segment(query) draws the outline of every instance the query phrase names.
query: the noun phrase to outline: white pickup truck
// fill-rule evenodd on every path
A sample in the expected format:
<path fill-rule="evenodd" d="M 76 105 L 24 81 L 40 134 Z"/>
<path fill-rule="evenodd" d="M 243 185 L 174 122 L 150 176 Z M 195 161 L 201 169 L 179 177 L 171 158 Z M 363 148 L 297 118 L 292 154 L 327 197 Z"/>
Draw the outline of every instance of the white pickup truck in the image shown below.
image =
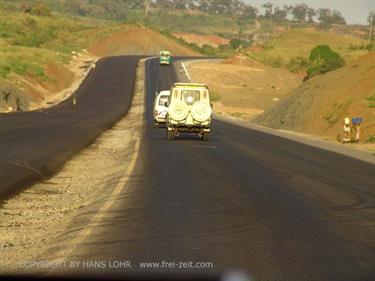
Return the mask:
<path fill-rule="evenodd" d="M 165 124 L 166 120 L 166 116 L 168 111 L 168 107 L 169 101 L 170 92 L 171 91 L 167 90 L 165 91 L 161 91 L 158 93 L 156 93 L 154 102 L 153 113 L 155 127 L 159 127 L 161 124 Z"/>

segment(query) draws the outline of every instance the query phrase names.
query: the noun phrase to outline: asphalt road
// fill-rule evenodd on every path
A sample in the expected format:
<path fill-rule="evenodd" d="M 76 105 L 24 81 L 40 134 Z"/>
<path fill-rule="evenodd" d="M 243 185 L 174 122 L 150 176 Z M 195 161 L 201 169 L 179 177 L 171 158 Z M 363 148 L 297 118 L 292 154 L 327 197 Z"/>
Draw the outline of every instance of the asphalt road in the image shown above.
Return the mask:
<path fill-rule="evenodd" d="M 256 280 L 288 281 L 357 280 L 375 280 L 375 169 L 374 165 L 279 137 L 214 120 L 211 139 L 204 143 L 194 136 L 184 135 L 174 141 L 166 141 L 166 130 L 153 128 L 152 113 L 152 104 L 155 91 L 167 89 L 176 79 L 172 67 L 160 67 L 155 59 L 147 62 L 146 84 L 147 90 L 146 130 L 141 146 L 141 152 L 131 179 L 124 190 L 108 213 L 111 217 L 104 222 L 95 226 L 95 230 L 70 258 L 74 260 L 130 260 L 132 265 L 131 271 L 141 271 L 140 262 L 212 262 L 213 268 L 195 270 L 199 272 L 220 272 L 231 269 L 244 270 Z M 186 269 L 156 267 L 148 271 L 171 271 L 186 272 Z"/>
<path fill-rule="evenodd" d="M 109 218 L 105 222 L 94 225 L 94 230 L 69 258 L 73 260 L 92 261 L 131 261 L 131 271 L 221 272 L 231 269 L 244 270 L 256 280 L 284 281 L 347 280 L 375 280 L 375 166 L 371 164 L 275 136 L 215 120 L 210 140 L 204 143 L 194 136 L 184 135 L 173 141 L 166 141 L 166 130 L 153 128 L 152 105 L 155 91 L 168 89 L 177 79 L 172 68 L 159 66 L 157 60 L 149 60 L 146 65 L 146 127 L 135 169 L 126 187 L 108 212 Z M 46 111 L 0 115 L 0 199 L 19 191 L 26 186 L 51 174 L 75 153 L 92 142 L 100 133 L 126 114 L 130 106 L 134 89 L 135 67 L 140 57 L 113 57 L 100 60 L 78 91 L 78 105 L 73 108 L 71 99 Z M 214 266 L 204 269 L 178 269 L 179 262 L 208 262 Z M 160 268 L 140 269 L 140 262 L 164 263 L 164 268 Z M 130 269 L 106 269 L 122 275 Z M 66 240 L 66 247 L 76 246 Z"/>
<path fill-rule="evenodd" d="M 71 98 L 62 103 L 47 110 L 30 112 L 24 112 L 9 114 L 0 114 L 0 203 L 8 197 L 17 193 L 33 183 L 48 178 L 72 156 L 80 150 L 93 142 L 103 131 L 107 129 L 128 112 L 132 101 L 136 71 L 136 66 L 140 58 L 139 56 L 107 57 L 98 61 L 95 68 L 89 74 L 77 91 L 77 105 L 73 106 Z"/>

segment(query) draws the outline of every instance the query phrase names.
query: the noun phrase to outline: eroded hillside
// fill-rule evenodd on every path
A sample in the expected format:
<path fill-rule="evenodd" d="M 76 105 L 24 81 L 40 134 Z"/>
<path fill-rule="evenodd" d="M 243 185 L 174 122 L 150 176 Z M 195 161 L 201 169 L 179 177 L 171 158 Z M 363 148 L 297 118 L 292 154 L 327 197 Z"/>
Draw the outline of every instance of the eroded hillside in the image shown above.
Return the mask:
<path fill-rule="evenodd" d="M 343 119 L 346 117 L 363 117 L 363 142 L 373 140 L 375 132 L 375 52 L 372 52 L 354 61 L 341 69 L 314 78 L 304 83 L 270 109 L 256 119 L 256 123 L 278 129 L 287 129 L 305 133 L 314 134 L 335 138 L 338 134 L 342 134 Z"/>

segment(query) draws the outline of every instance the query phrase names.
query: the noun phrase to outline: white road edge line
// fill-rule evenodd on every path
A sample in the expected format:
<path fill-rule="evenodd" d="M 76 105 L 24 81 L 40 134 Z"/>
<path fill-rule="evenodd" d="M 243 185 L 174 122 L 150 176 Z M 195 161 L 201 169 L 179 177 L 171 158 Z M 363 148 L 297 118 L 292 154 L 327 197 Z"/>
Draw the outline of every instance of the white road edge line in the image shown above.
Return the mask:
<path fill-rule="evenodd" d="M 187 78 L 190 82 L 191 80 L 191 78 L 187 69 L 184 62 L 182 60 L 181 65 L 181 66 L 185 74 L 186 80 Z"/>

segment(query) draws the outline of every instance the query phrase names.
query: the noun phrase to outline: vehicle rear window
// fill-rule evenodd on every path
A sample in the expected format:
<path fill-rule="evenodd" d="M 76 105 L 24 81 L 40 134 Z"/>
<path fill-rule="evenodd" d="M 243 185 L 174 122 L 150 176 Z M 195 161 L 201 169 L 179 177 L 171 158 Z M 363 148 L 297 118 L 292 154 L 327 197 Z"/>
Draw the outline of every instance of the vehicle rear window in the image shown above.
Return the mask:
<path fill-rule="evenodd" d="M 182 99 L 186 104 L 191 105 L 200 100 L 200 91 L 196 90 L 183 90 L 182 89 L 181 94 Z"/>

